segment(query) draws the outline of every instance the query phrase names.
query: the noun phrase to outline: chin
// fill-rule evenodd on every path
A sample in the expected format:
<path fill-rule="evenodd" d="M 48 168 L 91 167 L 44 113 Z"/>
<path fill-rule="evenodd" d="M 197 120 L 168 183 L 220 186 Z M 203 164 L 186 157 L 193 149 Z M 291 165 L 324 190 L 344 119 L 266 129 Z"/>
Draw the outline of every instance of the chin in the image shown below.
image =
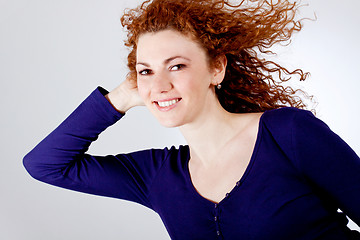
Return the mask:
<path fill-rule="evenodd" d="M 152 108 L 149 108 L 149 109 L 152 114 L 157 120 L 161 125 L 167 128 L 174 128 L 183 125 L 183 122 L 182 122 L 179 114 L 169 113 L 164 113 L 160 112 L 156 109 Z"/>
<path fill-rule="evenodd" d="M 158 122 L 163 126 L 167 128 L 173 128 L 181 126 L 182 124 L 177 121 L 173 121 L 169 119 L 161 119 L 157 118 Z"/>

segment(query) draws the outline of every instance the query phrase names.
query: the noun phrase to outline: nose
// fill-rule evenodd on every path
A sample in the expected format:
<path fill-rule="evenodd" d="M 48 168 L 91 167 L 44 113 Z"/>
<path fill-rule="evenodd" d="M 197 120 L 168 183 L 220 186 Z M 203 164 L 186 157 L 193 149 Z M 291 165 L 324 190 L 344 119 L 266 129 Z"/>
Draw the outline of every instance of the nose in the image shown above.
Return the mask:
<path fill-rule="evenodd" d="M 152 91 L 156 93 L 165 93 L 170 91 L 173 87 L 172 81 L 170 76 L 169 75 L 169 74 L 162 72 L 158 72 L 158 73 L 154 75 L 154 77 L 152 81 Z"/>

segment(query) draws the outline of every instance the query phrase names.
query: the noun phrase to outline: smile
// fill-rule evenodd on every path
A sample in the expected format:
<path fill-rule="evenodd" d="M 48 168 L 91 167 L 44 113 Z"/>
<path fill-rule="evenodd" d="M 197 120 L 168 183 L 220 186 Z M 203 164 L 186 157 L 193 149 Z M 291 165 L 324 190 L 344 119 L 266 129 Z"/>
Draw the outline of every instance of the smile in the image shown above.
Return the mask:
<path fill-rule="evenodd" d="M 158 101 L 157 104 L 161 107 L 168 107 L 172 105 L 173 105 L 179 101 L 179 99 L 172 99 L 174 100 L 164 101 Z"/>

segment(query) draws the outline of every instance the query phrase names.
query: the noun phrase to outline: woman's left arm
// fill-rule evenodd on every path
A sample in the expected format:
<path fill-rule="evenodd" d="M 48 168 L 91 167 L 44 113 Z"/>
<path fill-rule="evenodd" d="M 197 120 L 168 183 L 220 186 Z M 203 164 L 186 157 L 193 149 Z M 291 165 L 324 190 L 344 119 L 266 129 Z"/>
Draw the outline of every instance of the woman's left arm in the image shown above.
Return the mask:
<path fill-rule="evenodd" d="M 360 226 L 360 158 L 348 145 L 323 122 L 317 118 L 309 111 L 298 111 L 294 118 L 292 129 L 291 138 L 295 162 L 304 175 L 319 188 L 323 190 L 336 201 L 340 209 L 356 223 Z"/>

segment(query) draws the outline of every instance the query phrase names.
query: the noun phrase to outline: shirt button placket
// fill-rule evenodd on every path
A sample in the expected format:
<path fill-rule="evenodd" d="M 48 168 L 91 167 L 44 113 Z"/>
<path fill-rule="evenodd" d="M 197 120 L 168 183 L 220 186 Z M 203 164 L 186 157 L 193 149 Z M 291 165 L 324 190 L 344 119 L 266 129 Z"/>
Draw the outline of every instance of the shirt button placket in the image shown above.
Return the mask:
<path fill-rule="evenodd" d="M 216 229 L 216 234 L 219 240 L 220 238 L 221 240 L 221 234 L 219 224 L 219 208 L 218 204 L 215 204 L 214 207 L 214 216 L 215 214 L 214 218 Z"/>

